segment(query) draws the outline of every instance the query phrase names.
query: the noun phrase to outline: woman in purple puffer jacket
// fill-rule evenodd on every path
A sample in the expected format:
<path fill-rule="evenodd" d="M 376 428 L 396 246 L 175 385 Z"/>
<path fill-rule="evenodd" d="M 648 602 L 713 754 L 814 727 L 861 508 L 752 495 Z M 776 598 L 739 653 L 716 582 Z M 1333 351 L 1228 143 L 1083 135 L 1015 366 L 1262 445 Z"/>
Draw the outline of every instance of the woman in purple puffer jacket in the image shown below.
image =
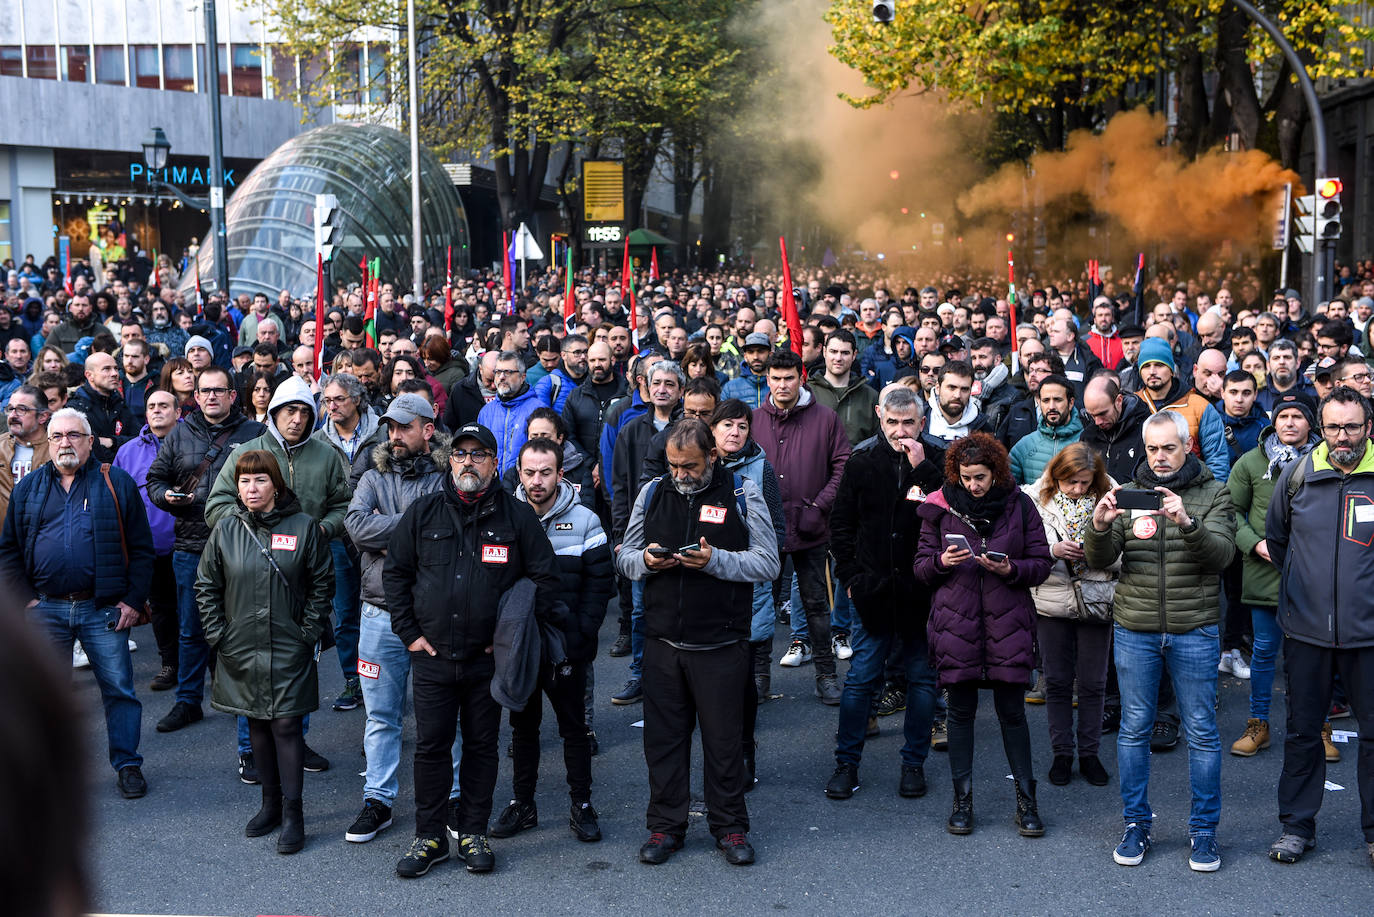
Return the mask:
<path fill-rule="evenodd" d="M 947 829 L 961 835 L 973 832 L 971 785 L 975 718 L 980 688 L 991 689 L 1016 790 L 1016 824 L 1022 836 L 1040 837 L 1046 829 L 1037 811 L 1029 731 L 1022 700 L 1034 662 L 1036 611 L 1030 589 L 1046 580 L 1053 563 L 1036 504 L 1015 486 L 1005 448 L 990 435 L 975 433 L 956 441 L 946 453 L 944 486 L 921 505 L 922 529 L 914 566 L 915 577 L 933 587 L 928 628 L 929 643 L 939 685 L 948 692 L 948 749 L 955 796 Z"/>

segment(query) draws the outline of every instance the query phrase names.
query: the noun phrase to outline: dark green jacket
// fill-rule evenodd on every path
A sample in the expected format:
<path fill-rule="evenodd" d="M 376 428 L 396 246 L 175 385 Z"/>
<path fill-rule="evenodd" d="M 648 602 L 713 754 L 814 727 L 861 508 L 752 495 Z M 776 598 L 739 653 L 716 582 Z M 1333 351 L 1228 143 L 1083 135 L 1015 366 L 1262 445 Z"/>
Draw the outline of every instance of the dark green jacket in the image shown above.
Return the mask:
<path fill-rule="evenodd" d="M 1186 467 L 1196 465 L 1196 478 L 1176 490 L 1195 526 L 1186 532 L 1160 514 L 1126 512 L 1116 518 L 1105 533 L 1087 526 L 1084 543 L 1087 565 L 1098 570 L 1108 568 L 1120 557 L 1122 561 L 1121 576 L 1115 594 L 1114 621 L 1132 631 L 1181 634 L 1219 621 L 1219 577 L 1234 556 L 1236 525 L 1229 492 L 1195 456 L 1188 455 Z M 1147 468 L 1143 461 L 1137 468 L 1134 488 L 1148 487 L 1140 473 Z"/>
<path fill-rule="evenodd" d="M 318 709 L 316 645 L 329 619 L 334 588 L 332 554 L 315 521 L 300 510 L 300 503 L 288 490 L 279 507 L 266 513 L 252 513 L 240 504 L 217 523 L 207 542 L 199 564 L 195 588 L 205 639 L 219 658 L 210 701 L 215 710 L 260 719 L 300 716 Z M 258 543 L 267 547 L 292 587 L 288 587 L 267 562 Z"/>
<path fill-rule="evenodd" d="M 1227 484 L 1237 519 L 1236 547 L 1243 561 L 1242 602 L 1249 605 L 1258 605 L 1273 608 L 1277 606 L 1280 577 L 1278 569 L 1255 553 L 1255 546 L 1266 537 L 1266 515 L 1281 469 L 1267 479 L 1269 460 L 1264 451 L 1263 442 L 1274 430 L 1270 425 L 1261 432 L 1259 446 L 1244 453 L 1232 468 Z"/>
<path fill-rule="evenodd" d="M 817 375 L 806 382 L 817 402 L 828 407 L 838 414 L 850 444 L 854 446 L 879 432 L 879 424 L 875 409 L 878 403 L 878 392 L 858 373 L 851 370 L 849 384 L 843 388 L 837 388 L 828 382 L 824 375 Z"/>

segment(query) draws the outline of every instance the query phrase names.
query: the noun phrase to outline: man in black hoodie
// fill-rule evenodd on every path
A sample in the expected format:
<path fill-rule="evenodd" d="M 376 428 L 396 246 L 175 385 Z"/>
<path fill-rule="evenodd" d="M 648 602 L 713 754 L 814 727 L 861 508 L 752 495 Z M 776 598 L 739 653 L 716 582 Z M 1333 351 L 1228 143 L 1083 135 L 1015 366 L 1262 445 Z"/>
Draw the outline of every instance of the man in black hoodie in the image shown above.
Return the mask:
<path fill-rule="evenodd" d="M 1150 411 L 1137 396 L 1123 391 L 1117 379 L 1108 373 L 1092 378 L 1085 388 L 1083 411 L 1086 421 L 1080 440 L 1102 455 L 1109 475 L 1119 483 L 1129 482 L 1133 477 L 1136 466 L 1144 455 L 1142 432 L 1144 422 L 1150 415 Z"/>

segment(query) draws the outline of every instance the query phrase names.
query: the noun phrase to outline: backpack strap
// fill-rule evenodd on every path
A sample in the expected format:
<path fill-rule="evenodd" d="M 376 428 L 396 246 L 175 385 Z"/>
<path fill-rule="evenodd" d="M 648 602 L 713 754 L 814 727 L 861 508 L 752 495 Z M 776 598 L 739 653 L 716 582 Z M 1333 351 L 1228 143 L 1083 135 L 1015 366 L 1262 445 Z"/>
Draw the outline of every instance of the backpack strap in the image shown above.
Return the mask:
<path fill-rule="evenodd" d="M 1298 465 L 1294 469 L 1291 475 L 1286 488 L 1287 498 L 1285 520 L 1291 527 L 1291 519 L 1292 501 L 1305 482 L 1308 462 L 1311 455 L 1311 451 L 1297 459 Z"/>
<path fill-rule="evenodd" d="M 744 489 L 742 476 L 737 473 L 733 475 L 734 493 L 736 500 L 738 512 L 742 518 L 747 520 L 747 502 Z"/>

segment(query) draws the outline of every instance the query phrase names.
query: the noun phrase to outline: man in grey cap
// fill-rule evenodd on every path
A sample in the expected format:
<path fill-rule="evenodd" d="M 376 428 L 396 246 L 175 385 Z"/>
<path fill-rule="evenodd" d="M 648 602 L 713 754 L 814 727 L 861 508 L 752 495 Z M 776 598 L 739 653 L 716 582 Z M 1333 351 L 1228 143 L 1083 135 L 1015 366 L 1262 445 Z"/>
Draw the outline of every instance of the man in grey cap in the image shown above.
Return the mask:
<path fill-rule="evenodd" d="M 211 364 L 213 359 L 213 349 L 209 340 L 199 335 L 194 335 L 189 338 L 184 349 L 184 356 L 192 365 L 197 374 Z"/>
<path fill-rule="evenodd" d="M 737 398 L 749 406 L 751 410 L 758 408 L 770 397 L 765 368 L 768 358 L 772 352 L 772 344 L 769 334 L 762 332 L 752 332 L 746 336 L 742 349 L 743 362 L 738 376 L 726 383 L 722 390 L 721 400 Z"/>
<path fill-rule="evenodd" d="M 366 843 L 392 824 L 392 812 L 398 793 L 397 773 L 400 766 L 404 709 L 411 666 L 407 648 L 393 631 L 382 583 L 382 572 L 389 542 L 405 510 L 418 498 L 441 489 L 449 441 L 435 430 L 433 409 L 423 397 L 409 392 L 396 398 L 380 421 L 386 438 L 370 450 L 368 469 L 358 481 L 345 518 L 345 530 L 361 555 L 362 616 L 358 647 L 358 671 L 367 719 L 363 738 L 366 761 L 363 809 L 345 833 L 346 842 Z M 450 800 L 457 798 L 461 743 L 455 739 L 453 746 L 453 772 Z M 455 806 L 450 803 L 448 828 L 456 829 Z"/>

